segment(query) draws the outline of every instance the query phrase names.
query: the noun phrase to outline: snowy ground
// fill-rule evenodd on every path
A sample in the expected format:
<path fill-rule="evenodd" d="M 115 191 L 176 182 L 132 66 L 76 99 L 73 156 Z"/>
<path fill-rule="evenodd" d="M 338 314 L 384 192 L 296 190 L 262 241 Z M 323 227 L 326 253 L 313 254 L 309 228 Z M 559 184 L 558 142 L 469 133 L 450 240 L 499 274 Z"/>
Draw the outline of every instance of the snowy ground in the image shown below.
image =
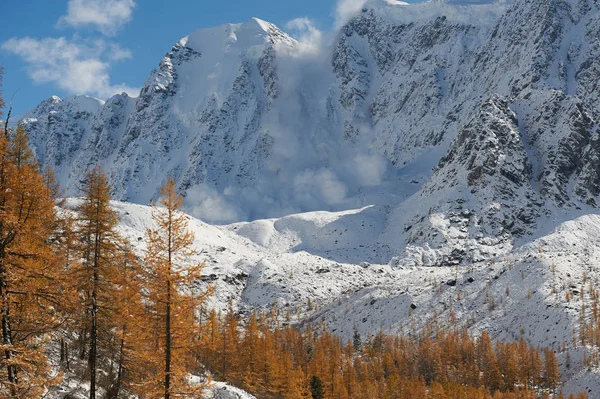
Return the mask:
<path fill-rule="evenodd" d="M 465 326 L 474 334 L 487 330 L 494 339 L 517 340 L 522 336 L 531 344 L 558 348 L 563 342 L 570 343 L 578 328 L 583 273 L 596 287 L 600 279 L 597 263 L 600 258 L 600 215 L 581 215 L 518 245 L 508 254 L 488 261 L 454 267 L 400 267 L 397 258 L 391 262 L 390 252 L 377 242 L 378 233 L 385 229 L 385 209 L 367 208 L 337 213 L 317 212 L 225 226 L 213 226 L 190 217 L 190 227 L 195 234 L 196 262 L 206 261 L 205 281 L 216 284 L 216 294 L 210 302 L 218 309 L 224 309 L 230 299 L 243 312 L 272 306 L 274 302 L 297 323 L 324 322 L 334 333 L 350 338 L 355 326 L 364 337 L 381 329 L 387 333 L 409 332 L 412 323 L 418 328 L 436 317 L 440 324 Z M 142 252 L 145 228 L 151 225 L 151 207 L 115 202 L 114 206 L 121 216 L 121 231 Z M 572 351 L 570 368 L 563 367 L 567 392 L 585 390 L 600 392 L 600 371 L 583 369 L 581 351 Z M 574 295 L 570 303 L 565 300 L 566 291 Z M 452 313 L 457 319 L 452 324 Z"/>

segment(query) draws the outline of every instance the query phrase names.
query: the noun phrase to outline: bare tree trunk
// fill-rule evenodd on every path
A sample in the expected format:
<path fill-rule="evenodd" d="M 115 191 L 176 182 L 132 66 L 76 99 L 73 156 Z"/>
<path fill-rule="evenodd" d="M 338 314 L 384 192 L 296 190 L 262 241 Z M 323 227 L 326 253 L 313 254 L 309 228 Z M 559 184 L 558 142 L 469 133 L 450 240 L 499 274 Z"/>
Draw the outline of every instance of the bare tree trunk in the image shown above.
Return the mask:
<path fill-rule="evenodd" d="M 65 362 L 65 343 L 64 338 L 61 337 L 60 340 L 60 361 L 61 367 Z"/>
<path fill-rule="evenodd" d="M 66 369 L 67 371 L 71 371 L 70 368 L 70 362 L 69 351 L 69 347 L 68 343 L 65 342 L 65 353 L 66 365 Z"/>
<path fill-rule="evenodd" d="M 91 314 L 90 346 L 89 362 L 90 368 L 90 399 L 96 399 L 96 379 L 97 357 L 97 313 L 98 309 L 97 298 L 98 272 L 97 267 L 98 265 L 97 260 L 98 238 L 96 234 L 96 251 L 93 268 L 93 282 Z"/>
<path fill-rule="evenodd" d="M 8 137 L 8 126 L 12 111 L 12 103 L 9 107 L 9 112 L 8 110 L 7 116 L 5 122 L 4 131 L 5 137 Z"/>
<path fill-rule="evenodd" d="M 124 363 L 124 357 L 125 335 L 125 327 L 123 327 L 123 331 L 120 349 L 120 355 L 118 371 L 117 377 L 116 392 L 116 396 L 115 396 L 117 399 L 120 389 L 121 389 L 123 373 Z"/>
<path fill-rule="evenodd" d="M 87 329 L 86 322 L 84 322 L 84 324 L 79 335 L 79 346 L 80 344 L 79 353 L 79 360 L 84 360 L 86 356 L 86 349 L 87 333 Z"/>
<path fill-rule="evenodd" d="M 109 399 L 118 399 L 118 398 L 122 384 L 122 379 L 124 366 L 124 362 L 125 332 L 126 328 L 124 325 L 123 328 L 120 346 L 119 352 L 119 356 L 116 382 L 110 387 L 107 397 Z"/>

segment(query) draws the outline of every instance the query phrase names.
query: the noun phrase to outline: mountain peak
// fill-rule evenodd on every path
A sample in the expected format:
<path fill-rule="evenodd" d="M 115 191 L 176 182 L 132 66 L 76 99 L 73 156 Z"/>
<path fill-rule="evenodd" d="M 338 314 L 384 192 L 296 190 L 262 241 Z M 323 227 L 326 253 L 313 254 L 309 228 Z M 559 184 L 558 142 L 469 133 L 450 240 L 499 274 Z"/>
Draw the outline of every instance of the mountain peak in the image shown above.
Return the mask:
<path fill-rule="evenodd" d="M 210 52 L 215 49 L 240 48 L 247 48 L 255 46 L 285 42 L 291 44 L 294 40 L 284 33 L 275 25 L 266 21 L 256 18 L 252 18 L 249 20 L 241 23 L 233 24 L 229 23 L 214 27 L 200 29 L 181 39 L 180 43 L 185 46 L 193 49 L 202 53 Z"/>
<path fill-rule="evenodd" d="M 266 33 L 270 33 L 269 32 L 272 28 L 278 29 L 275 25 L 269 22 L 260 19 L 255 17 L 253 17 L 249 20 L 242 24 L 247 26 L 250 27 L 253 25 L 257 26 L 258 28 Z"/>
<path fill-rule="evenodd" d="M 41 103 L 36 108 L 36 109 L 25 114 L 21 117 L 28 117 L 31 112 L 38 113 L 42 113 L 49 112 L 50 109 L 58 109 L 56 108 L 64 109 L 69 108 L 79 112 L 81 111 L 85 112 L 94 113 L 98 112 L 105 102 L 104 101 L 89 95 L 74 95 L 61 99 L 59 96 L 53 95 Z"/>
<path fill-rule="evenodd" d="M 105 101 L 89 95 L 74 95 L 66 98 L 62 100 L 63 104 L 78 110 L 93 113 L 98 112 L 103 105 L 104 105 Z"/>

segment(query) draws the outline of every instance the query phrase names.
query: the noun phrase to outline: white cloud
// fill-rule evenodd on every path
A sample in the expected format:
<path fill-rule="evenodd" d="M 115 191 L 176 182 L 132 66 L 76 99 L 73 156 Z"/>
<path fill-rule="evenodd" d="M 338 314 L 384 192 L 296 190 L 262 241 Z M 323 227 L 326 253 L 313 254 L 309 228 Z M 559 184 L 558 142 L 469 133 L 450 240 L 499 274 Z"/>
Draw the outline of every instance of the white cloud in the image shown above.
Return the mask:
<path fill-rule="evenodd" d="M 68 0 L 67 14 L 61 17 L 58 22 L 57 26 L 71 26 L 76 28 L 83 27 L 91 27 L 96 29 L 106 35 L 113 35 L 125 24 L 131 20 L 132 13 L 135 3 L 133 0 Z"/>
<path fill-rule="evenodd" d="M 313 23 L 307 18 L 297 18 L 286 23 L 286 27 L 290 32 L 298 41 L 295 50 L 297 51 L 297 55 L 311 54 L 315 54 L 320 51 L 323 39 L 323 35 L 321 31 L 315 27 Z"/>
<path fill-rule="evenodd" d="M 313 197 L 318 202 L 323 202 L 329 205 L 335 205 L 341 203 L 345 200 L 348 193 L 348 188 L 338 177 L 335 173 L 328 169 L 321 169 L 316 171 L 311 170 L 305 171 L 299 174 L 294 181 L 296 194 L 298 196 Z"/>
<path fill-rule="evenodd" d="M 380 185 L 383 181 L 387 167 L 387 160 L 382 156 L 374 154 L 359 153 L 354 160 L 355 164 L 351 166 L 356 178 L 356 180 L 361 186 L 368 187 Z"/>
<path fill-rule="evenodd" d="M 335 14 L 335 21 L 337 28 L 343 25 L 361 10 L 367 1 L 368 0 L 338 0 L 336 5 Z"/>
<path fill-rule="evenodd" d="M 227 189 L 222 195 L 215 189 L 205 184 L 201 184 L 188 189 L 185 199 L 186 211 L 195 217 L 207 222 L 219 224 L 230 223 L 241 220 L 244 218 L 241 210 L 236 207 L 233 203 L 228 200 L 227 195 Z"/>
<path fill-rule="evenodd" d="M 111 66 L 111 62 L 131 57 L 131 53 L 115 44 L 107 43 L 102 40 L 97 40 L 91 43 L 82 43 L 76 40 L 70 41 L 63 37 L 59 38 L 45 38 L 40 40 L 28 37 L 24 38 L 12 38 L 2 44 L 1 49 L 22 57 L 28 64 L 27 71 L 32 79 L 37 83 L 53 83 L 70 94 L 91 94 L 105 99 L 117 93 L 126 92 L 130 95 L 135 96 L 139 95 L 139 88 L 134 88 L 124 84 L 111 85 L 109 71 Z"/>
<path fill-rule="evenodd" d="M 123 60 L 130 59 L 132 58 L 132 54 L 130 50 L 121 47 L 117 44 L 111 43 L 107 49 L 108 53 L 108 58 L 113 61 L 119 61 Z"/>

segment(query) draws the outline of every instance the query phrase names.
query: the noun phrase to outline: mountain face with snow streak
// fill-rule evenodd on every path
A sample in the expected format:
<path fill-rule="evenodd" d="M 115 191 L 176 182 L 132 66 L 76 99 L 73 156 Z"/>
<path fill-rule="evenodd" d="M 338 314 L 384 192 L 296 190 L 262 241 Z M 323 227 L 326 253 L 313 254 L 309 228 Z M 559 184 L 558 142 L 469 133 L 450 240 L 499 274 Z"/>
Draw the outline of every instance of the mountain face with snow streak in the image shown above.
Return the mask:
<path fill-rule="evenodd" d="M 435 1 L 410 5 L 390 0 L 370 0 L 360 13 L 338 31 L 333 41 L 311 50 L 273 25 L 257 19 L 239 24 L 199 30 L 175 44 L 148 78 L 138 98 L 117 95 L 105 103 L 88 97 L 46 100 L 22 119 L 29 132 L 34 149 L 44 164 L 54 167 L 67 195 L 76 195 L 85 170 L 99 162 L 109 174 L 115 198 L 144 204 L 156 197 L 160 186 L 171 176 L 185 195 L 187 211 L 211 222 L 224 223 L 275 217 L 316 210 L 338 211 L 376 205 L 378 225 L 367 240 L 375 246 L 375 260 L 408 265 L 446 265 L 483 260 L 508 251 L 555 220 L 565 220 L 572 210 L 595 213 L 600 201 L 600 143 L 596 118 L 600 111 L 600 2 L 591 0 Z"/>

